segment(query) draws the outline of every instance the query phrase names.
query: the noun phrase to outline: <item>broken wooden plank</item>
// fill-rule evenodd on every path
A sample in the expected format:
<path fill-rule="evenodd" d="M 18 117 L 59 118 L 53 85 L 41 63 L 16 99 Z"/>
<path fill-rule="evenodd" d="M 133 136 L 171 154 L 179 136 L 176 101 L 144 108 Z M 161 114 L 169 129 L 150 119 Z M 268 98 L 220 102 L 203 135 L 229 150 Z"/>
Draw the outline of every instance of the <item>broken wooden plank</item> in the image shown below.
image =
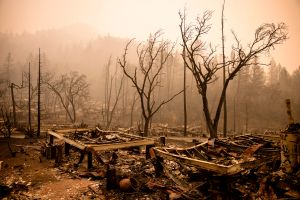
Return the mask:
<path fill-rule="evenodd" d="M 85 139 L 93 143 L 97 144 L 98 142 L 95 140 L 85 136 L 81 136 L 81 138 Z"/>
<path fill-rule="evenodd" d="M 143 139 L 145 140 L 140 140 L 127 142 L 119 143 L 106 144 L 96 145 L 90 144 L 92 145 L 86 145 L 90 148 L 92 148 L 96 151 L 104 151 L 118 149 L 126 148 L 131 147 L 139 146 L 154 145 L 154 140 L 150 139 Z"/>
<path fill-rule="evenodd" d="M 69 144 L 82 150 L 84 150 L 86 147 L 85 146 L 74 141 L 65 137 L 62 135 L 52 131 L 48 131 L 48 134 L 51 136 L 53 136 L 64 141 L 65 142 Z"/>
<path fill-rule="evenodd" d="M 195 148 L 194 150 L 194 151 L 196 155 L 202 159 L 207 161 L 209 158 L 208 156 L 201 152 L 201 149 L 200 151 L 196 149 L 198 148 Z"/>
<path fill-rule="evenodd" d="M 185 157 L 178 155 L 173 154 L 163 151 L 162 150 L 157 148 L 153 148 L 156 154 L 161 157 L 165 159 L 172 160 L 176 162 L 183 163 L 189 166 L 193 166 L 198 167 L 205 170 L 211 171 L 224 175 L 232 175 L 237 173 L 243 170 L 240 166 L 239 164 L 235 165 L 227 166 L 221 164 L 217 164 L 210 162 L 196 159 L 192 158 Z"/>

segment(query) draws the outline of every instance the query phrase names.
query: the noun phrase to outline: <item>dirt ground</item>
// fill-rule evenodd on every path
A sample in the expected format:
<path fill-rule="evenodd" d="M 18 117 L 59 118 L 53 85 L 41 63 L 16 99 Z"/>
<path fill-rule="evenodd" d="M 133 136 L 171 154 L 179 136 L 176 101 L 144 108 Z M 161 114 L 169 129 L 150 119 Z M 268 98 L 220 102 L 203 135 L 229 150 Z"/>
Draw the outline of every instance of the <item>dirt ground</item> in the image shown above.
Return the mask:
<path fill-rule="evenodd" d="M 15 157 L 12 157 L 9 150 L 6 142 L 2 139 L 0 143 L 0 160 L 3 161 L 0 173 L 0 183 L 7 185 L 17 184 L 10 198 L 23 199 L 82 199 L 82 195 L 88 192 L 88 186 L 98 184 L 94 181 L 86 179 L 76 179 L 60 171 L 59 168 L 54 167 L 54 161 L 45 159 L 40 152 L 39 147 L 43 139 L 12 139 L 10 141 L 12 147 L 16 153 Z M 21 147 L 16 145 L 22 145 Z"/>
<path fill-rule="evenodd" d="M 10 152 L 7 143 L 7 139 L 0 138 L 0 162 L 2 160 L 0 172 L 0 199 L 45 199 L 49 200 L 72 199 L 161 199 L 166 199 L 168 195 L 163 193 L 150 191 L 144 192 L 128 191 L 124 192 L 119 189 L 106 190 L 106 184 L 105 171 L 104 166 L 96 166 L 90 171 L 87 170 L 87 155 L 81 164 L 77 164 L 81 153 L 71 148 L 69 157 L 64 155 L 62 163 L 58 166 L 55 165 L 55 160 L 46 159 L 41 153 L 41 146 L 45 139 L 19 139 L 13 138 L 9 139 L 11 148 L 16 152 L 14 158 Z M 145 162 L 145 155 L 130 155 L 125 151 L 117 152 L 126 158 L 126 163 L 121 163 L 119 167 L 125 172 L 134 168 L 141 167 Z M 97 177 L 89 176 L 89 172 L 94 172 L 100 176 Z M 9 186 L 10 195 L 7 196 L 7 186 Z M 154 166 L 146 166 L 152 169 Z M 154 173 L 154 169 L 150 173 Z"/>

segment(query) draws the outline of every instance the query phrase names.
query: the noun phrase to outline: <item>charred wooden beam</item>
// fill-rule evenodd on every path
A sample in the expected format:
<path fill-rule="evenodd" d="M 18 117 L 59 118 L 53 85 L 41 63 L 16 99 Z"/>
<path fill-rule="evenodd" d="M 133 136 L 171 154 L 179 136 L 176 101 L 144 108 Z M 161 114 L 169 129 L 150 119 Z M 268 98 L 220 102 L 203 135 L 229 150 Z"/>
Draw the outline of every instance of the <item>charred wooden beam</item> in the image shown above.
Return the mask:
<path fill-rule="evenodd" d="M 88 164 L 87 167 L 89 171 L 93 166 L 93 157 L 92 152 L 88 151 L 87 156 L 88 154 Z"/>
<path fill-rule="evenodd" d="M 111 150 L 125 148 L 137 146 L 139 146 L 154 145 L 154 140 L 150 139 L 145 139 L 143 140 L 134 141 L 119 143 L 106 144 L 96 145 L 86 145 L 91 148 L 92 148 L 96 151 L 101 151 L 106 150 L 104 151 Z"/>
<path fill-rule="evenodd" d="M 65 142 L 65 155 L 68 156 L 69 154 L 70 146 L 71 145 Z"/>
<path fill-rule="evenodd" d="M 241 171 L 241 167 L 240 169 L 239 165 L 231 166 L 227 166 L 219 164 L 217 164 L 206 161 L 190 158 L 165 152 L 160 149 L 156 148 L 154 148 L 154 150 L 157 156 L 164 158 L 162 159 L 172 160 L 179 163 L 185 164 L 189 166 L 193 166 L 198 167 L 205 170 L 215 172 L 221 174 L 228 174 L 228 175 L 237 173 Z"/>
<path fill-rule="evenodd" d="M 50 141 L 52 136 L 52 138 L 54 137 L 60 139 L 69 144 L 77 148 L 82 150 L 86 148 L 87 147 L 81 144 L 79 144 L 79 143 L 67 138 L 62 135 L 52 131 L 48 131 L 48 133 L 50 136 Z M 52 140 L 53 142 L 53 139 Z"/>

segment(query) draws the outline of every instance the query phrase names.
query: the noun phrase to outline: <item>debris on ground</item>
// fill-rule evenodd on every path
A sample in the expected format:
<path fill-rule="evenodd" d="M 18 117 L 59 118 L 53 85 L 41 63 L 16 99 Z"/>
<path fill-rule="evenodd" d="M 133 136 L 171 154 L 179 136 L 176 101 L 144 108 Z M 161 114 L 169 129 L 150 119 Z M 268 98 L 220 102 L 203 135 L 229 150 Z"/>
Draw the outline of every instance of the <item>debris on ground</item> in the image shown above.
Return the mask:
<path fill-rule="evenodd" d="M 131 135 L 121 131 L 103 131 L 97 128 L 93 130 L 68 130 L 51 132 L 53 138 L 29 140 L 22 139 L 23 143 L 15 140 L 10 141 L 16 149 L 16 158 L 8 154 L 0 154 L 1 165 L 0 192 L 0 198 L 13 199 L 300 199 L 300 178 L 299 161 L 292 156 L 288 142 L 280 144 L 276 141 L 261 135 L 245 135 L 216 139 L 200 138 L 195 142 L 191 142 L 188 147 L 180 145 L 178 141 L 159 138 L 155 141 Z M 290 170 L 280 161 L 285 160 L 294 170 Z M 290 128 L 282 132 L 282 136 L 292 133 Z M 299 133 L 299 129 L 293 129 L 293 134 Z M 147 141 L 152 143 L 139 143 L 141 141 Z M 91 161 L 94 165 L 85 165 Z M 286 146 L 285 151 L 282 151 L 282 146 Z M 8 148 L 4 145 L 0 148 Z M 286 142 L 290 141 L 287 136 Z M 150 148 L 145 148 L 149 144 Z M 102 147 L 106 145 L 107 149 Z"/>

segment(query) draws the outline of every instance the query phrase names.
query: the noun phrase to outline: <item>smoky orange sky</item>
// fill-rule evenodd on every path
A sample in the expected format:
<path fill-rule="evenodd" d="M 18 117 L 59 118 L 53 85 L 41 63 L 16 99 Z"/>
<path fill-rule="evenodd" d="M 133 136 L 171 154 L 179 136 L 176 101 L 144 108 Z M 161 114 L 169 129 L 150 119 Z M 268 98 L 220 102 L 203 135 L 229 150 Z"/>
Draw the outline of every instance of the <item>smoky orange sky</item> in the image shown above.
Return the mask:
<path fill-rule="evenodd" d="M 119 37 L 136 38 L 142 40 L 148 37 L 149 34 L 161 29 L 165 32 L 165 37 L 174 41 L 179 40 L 179 22 L 178 11 L 186 8 L 188 15 L 188 20 L 192 20 L 206 10 L 214 10 L 213 17 L 211 22 L 213 27 L 207 39 L 216 45 L 219 45 L 221 40 L 221 9 L 223 0 L 0 0 L 0 32 L 11 33 L 34 32 L 38 30 L 58 28 L 74 24 L 86 24 L 94 28 L 99 34 L 104 35 L 108 34 Z M 289 32 L 289 40 L 283 44 L 276 47 L 275 51 L 271 54 L 277 62 L 291 71 L 300 65 L 299 53 L 300 49 L 300 0 L 227 0 L 225 6 L 225 22 L 226 46 L 229 48 L 232 41 L 231 30 L 233 30 L 245 44 L 253 38 L 255 28 L 264 23 L 271 22 L 277 23 L 284 22 L 287 24 Z"/>

